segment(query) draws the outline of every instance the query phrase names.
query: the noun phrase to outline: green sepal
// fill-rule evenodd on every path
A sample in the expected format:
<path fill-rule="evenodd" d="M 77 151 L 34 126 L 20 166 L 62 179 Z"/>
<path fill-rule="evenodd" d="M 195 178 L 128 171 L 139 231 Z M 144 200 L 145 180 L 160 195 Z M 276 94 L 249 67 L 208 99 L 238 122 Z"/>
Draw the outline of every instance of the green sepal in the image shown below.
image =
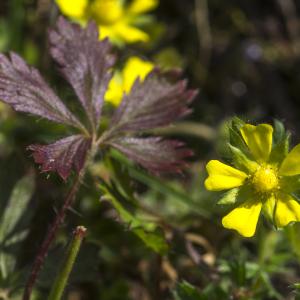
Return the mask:
<path fill-rule="evenodd" d="M 238 194 L 240 189 L 238 188 L 234 188 L 223 194 L 223 197 L 219 200 L 217 204 L 222 205 L 234 204 L 236 203 Z"/>
<path fill-rule="evenodd" d="M 235 116 L 235 117 L 232 118 L 231 123 L 232 128 L 237 131 L 241 131 L 240 130 L 246 123 L 242 120 L 239 118 Z"/>
<path fill-rule="evenodd" d="M 289 150 L 289 148 L 290 134 L 286 134 L 285 138 L 279 143 L 274 146 L 271 152 L 269 160 L 269 163 L 275 165 L 279 166 L 287 155 Z"/>
<path fill-rule="evenodd" d="M 231 145 L 241 150 L 246 156 L 251 157 L 251 155 L 247 146 L 240 132 L 240 130 L 245 124 L 246 123 L 236 117 L 234 117 L 231 122 L 231 126 L 229 128 L 229 141 Z"/>
<path fill-rule="evenodd" d="M 293 176 L 285 176 L 281 178 L 280 182 L 280 186 L 282 190 L 286 193 L 295 193 L 300 191 L 300 175 L 297 175 Z"/>
<path fill-rule="evenodd" d="M 280 143 L 281 141 L 285 139 L 286 135 L 285 127 L 281 121 L 275 119 L 273 129 L 274 127 L 273 136 L 273 143 L 276 144 Z"/>
<path fill-rule="evenodd" d="M 262 212 L 264 216 L 273 226 L 273 228 L 277 230 L 277 227 L 275 219 L 275 215 L 277 203 L 277 200 L 275 200 L 274 204 L 269 211 L 268 208 L 270 206 L 263 205 L 262 208 Z M 264 197 L 262 201 L 264 203 L 270 199 Z"/>
<path fill-rule="evenodd" d="M 249 152 L 248 148 L 239 132 L 237 132 L 232 128 L 230 126 L 229 131 L 229 140 L 230 144 L 242 150 L 242 151 L 246 153 Z"/>
<path fill-rule="evenodd" d="M 246 172 L 247 173 L 254 173 L 258 166 L 258 164 L 254 161 L 248 158 L 241 150 L 236 147 L 235 147 L 230 144 L 228 144 L 229 149 L 231 150 L 233 162 L 235 166 L 236 167 L 241 170 Z"/>
<path fill-rule="evenodd" d="M 273 145 L 269 160 L 269 163 L 273 165 L 279 166 L 287 155 L 289 150 L 290 134 L 290 133 L 285 131 L 285 129 L 283 125 L 280 121 L 276 120 L 274 122 L 273 144 Z"/>

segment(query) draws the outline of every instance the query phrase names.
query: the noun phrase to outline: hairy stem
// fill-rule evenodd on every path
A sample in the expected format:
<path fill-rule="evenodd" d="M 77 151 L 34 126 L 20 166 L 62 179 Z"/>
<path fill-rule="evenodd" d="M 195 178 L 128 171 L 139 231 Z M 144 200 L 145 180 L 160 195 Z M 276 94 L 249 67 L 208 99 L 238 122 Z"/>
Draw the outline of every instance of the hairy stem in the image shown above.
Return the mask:
<path fill-rule="evenodd" d="M 55 237 L 58 230 L 60 226 L 63 222 L 65 218 L 66 212 L 71 206 L 75 199 L 76 194 L 81 182 L 81 180 L 85 172 L 83 168 L 82 170 L 78 175 L 70 191 L 65 199 L 65 201 L 62 207 L 58 213 L 55 219 L 50 228 L 46 237 L 39 250 L 35 260 L 32 267 L 28 280 L 26 284 L 23 296 L 23 300 L 29 300 L 31 295 L 32 290 L 37 278 L 45 259 L 47 255 L 51 244 Z"/>
<path fill-rule="evenodd" d="M 63 294 L 68 280 L 80 248 L 81 246 L 82 241 L 86 233 L 86 229 L 82 226 L 78 226 L 75 230 L 73 234 L 73 238 L 70 245 L 68 251 L 67 249 L 67 254 L 64 261 L 63 262 L 60 270 L 56 278 L 50 293 L 48 300 L 60 300 Z"/>
<path fill-rule="evenodd" d="M 37 278 L 46 257 L 48 253 L 50 246 L 54 239 L 59 228 L 64 221 L 67 212 L 75 201 L 77 192 L 85 175 L 88 164 L 93 161 L 97 151 L 96 137 L 94 136 L 92 140 L 92 145 L 90 150 L 85 161 L 84 167 L 81 170 L 77 176 L 71 189 L 67 195 L 65 199 L 64 203 L 51 226 L 45 239 L 41 246 L 33 264 L 29 277 L 27 281 L 23 295 L 23 300 L 30 300 L 31 294 Z"/>
<path fill-rule="evenodd" d="M 25 290 L 23 297 L 23 300 L 29 300 L 30 298 L 31 292 L 44 261 L 47 254 L 50 246 L 55 237 L 57 231 L 60 226 L 63 222 L 67 211 L 69 209 L 73 202 L 80 184 L 80 173 L 76 179 L 70 191 L 67 196 L 65 201 L 62 207 L 58 213 L 42 245 L 41 246 L 32 268 L 31 273 L 27 282 Z"/>

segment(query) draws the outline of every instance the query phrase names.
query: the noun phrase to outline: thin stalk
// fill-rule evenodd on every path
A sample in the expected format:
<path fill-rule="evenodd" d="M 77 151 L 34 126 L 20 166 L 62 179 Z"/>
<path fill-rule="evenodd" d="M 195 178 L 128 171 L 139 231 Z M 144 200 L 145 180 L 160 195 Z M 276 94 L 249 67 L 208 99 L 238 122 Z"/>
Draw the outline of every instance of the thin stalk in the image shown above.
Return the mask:
<path fill-rule="evenodd" d="M 92 146 L 89 152 L 83 168 L 81 170 L 77 176 L 73 185 L 65 200 L 63 205 L 50 228 L 46 237 L 40 248 L 35 260 L 30 274 L 27 282 L 25 288 L 22 300 L 30 300 L 31 294 L 35 283 L 45 259 L 48 253 L 50 246 L 54 239 L 59 228 L 64 221 L 67 212 L 75 201 L 77 192 L 85 175 L 88 164 L 93 160 L 97 151 L 96 137 L 94 135 L 92 143 Z"/>
<path fill-rule="evenodd" d="M 85 172 L 81 171 L 78 175 L 69 193 L 68 194 L 62 207 L 58 213 L 53 223 L 50 228 L 46 237 L 39 250 L 35 260 L 33 264 L 31 272 L 27 282 L 25 288 L 23 296 L 23 300 L 30 300 L 31 293 L 39 273 L 46 257 L 51 244 L 53 241 L 60 226 L 63 222 L 65 218 L 66 212 L 71 206 L 75 199 L 76 194 L 81 182 L 81 178 L 83 177 Z"/>
<path fill-rule="evenodd" d="M 63 263 L 59 272 L 55 280 L 52 288 L 49 295 L 48 300 L 60 300 L 63 294 L 68 280 L 80 248 L 82 243 L 82 241 L 86 233 L 86 228 L 82 226 L 78 226 L 74 232 L 72 241 L 67 252 L 66 258 Z"/>

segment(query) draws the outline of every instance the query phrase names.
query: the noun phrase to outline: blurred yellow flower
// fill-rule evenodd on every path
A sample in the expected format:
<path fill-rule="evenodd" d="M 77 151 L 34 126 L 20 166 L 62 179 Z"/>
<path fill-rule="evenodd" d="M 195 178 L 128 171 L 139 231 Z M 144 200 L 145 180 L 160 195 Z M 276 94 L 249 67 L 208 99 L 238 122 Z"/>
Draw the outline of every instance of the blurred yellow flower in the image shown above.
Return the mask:
<path fill-rule="evenodd" d="M 56 2 L 60 9 L 62 13 L 73 19 L 77 19 L 81 21 L 84 19 L 86 10 L 88 6 L 88 0 L 56 0 Z"/>
<path fill-rule="evenodd" d="M 146 42 L 149 40 L 149 35 L 138 27 L 138 26 L 147 19 L 146 13 L 156 8 L 158 4 L 158 0 L 134 0 L 128 3 L 123 0 L 55 0 L 62 13 L 83 25 L 92 19 L 98 24 L 100 33 L 100 40 L 108 36 L 112 42 L 116 44 L 121 45 L 125 43 Z"/>
<path fill-rule="evenodd" d="M 225 197 L 234 199 L 233 203 L 237 206 L 222 219 L 222 223 L 225 228 L 237 230 L 241 235 L 247 237 L 254 236 L 259 216 L 262 210 L 265 214 L 274 224 L 277 228 L 285 226 L 292 222 L 300 221 L 300 205 L 294 197 L 293 192 L 299 188 L 300 162 L 300 144 L 293 148 L 290 153 L 281 155 L 287 147 L 285 141 L 273 148 L 273 127 L 267 124 L 262 124 L 255 126 L 246 124 L 240 128 L 241 138 L 247 148 L 247 154 L 233 147 L 235 152 L 239 153 L 237 165 L 241 167 L 242 171 L 216 160 L 211 160 L 207 165 L 207 171 L 209 175 L 205 182 L 206 189 L 212 191 L 219 191 L 233 189 Z M 241 199 L 238 202 L 236 198 L 239 194 Z"/>
<path fill-rule="evenodd" d="M 127 60 L 124 67 L 121 72 L 119 71 L 115 72 L 115 73 L 109 84 L 108 89 L 105 95 L 105 100 L 111 103 L 115 106 L 119 105 L 122 99 L 124 93 L 128 94 L 130 91 L 136 79 L 139 78 L 143 81 L 148 74 L 153 70 L 154 66 L 151 62 L 143 60 L 138 57 L 132 57 Z"/>

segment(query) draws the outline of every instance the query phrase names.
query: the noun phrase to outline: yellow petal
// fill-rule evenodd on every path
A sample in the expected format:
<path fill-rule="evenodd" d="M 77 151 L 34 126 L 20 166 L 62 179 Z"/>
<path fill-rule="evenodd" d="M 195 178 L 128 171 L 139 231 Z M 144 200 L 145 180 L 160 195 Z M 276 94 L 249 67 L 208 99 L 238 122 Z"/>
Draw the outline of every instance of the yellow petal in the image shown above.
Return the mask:
<path fill-rule="evenodd" d="M 254 157 L 256 159 L 259 161 L 267 161 L 269 157 L 272 147 L 272 137 L 273 129 L 271 125 L 265 124 L 261 124 L 257 126 L 254 126 L 250 124 L 245 124 L 241 129 L 241 133 L 246 143 Z"/>
<path fill-rule="evenodd" d="M 279 170 L 279 174 L 285 176 L 292 176 L 300 174 L 300 144 L 296 145 L 286 157 L 282 163 L 280 168 Z"/>
<path fill-rule="evenodd" d="M 222 219 L 222 225 L 226 228 L 235 230 L 245 237 L 251 237 L 254 235 L 256 228 L 259 216 L 261 210 L 262 204 L 261 202 L 253 202 L 248 201 L 233 210 Z"/>
<path fill-rule="evenodd" d="M 280 194 L 279 198 L 278 198 L 276 207 L 275 216 L 275 223 L 277 227 L 283 227 L 287 225 L 291 222 L 300 221 L 300 204 L 290 196 L 286 194 Z"/>
<path fill-rule="evenodd" d="M 143 81 L 148 74 L 153 70 L 154 66 L 152 63 L 141 59 L 137 57 L 132 57 L 127 60 L 127 61 L 123 70 L 124 90 L 127 93 L 129 93 L 131 89 L 133 84 L 138 77 Z"/>
<path fill-rule="evenodd" d="M 205 182 L 205 186 L 207 190 L 215 191 L 219 191 L 229 189 L 240 186 L 245 182 L 243 181 L 247 178 L 247 174 L 232 167 L 222 163 L 216 160 L 210 160 L 207 165 L 206 168 L 209 175 Z"/>
<path fill-rule="evenodd" d="M 141 14 L 149 11 L 152 10 L 158 6 L 158 0 L 134 0 L 129 7 L 129 12 L 135 14 Z"/>
<path fill-rule="evenodd" d="M 84 17 L 86 12 L 86 9 L 88 4 L 88 0 L 56 0 L 56 2 L 59 8 L 64 15 L 65 13 L 65 15 L 75 19 L 80 19 Z"/>
<path fill-rule="evenodd" d="M 105 100 L 112 103 L 113 105 L 118 106 L 122 99 L 124 93 L 129 93 L 131 89 L 133 84 L 138 77 L 143 81 L 150 72 L 154 67 L 154 66 L 151 62 L 145 61 L 137 57 L 130 57 L 127 61 L 121 74 L 120 72 L 115 73 L 112 79 L 109 84 L 108 90 L 105 95 Z"/>
<path fill-rule="evenodd" d="M 128 43 L 144 42 L 148 42 L 149 40 L 149 36 L 143 31 L 129 24 L 125 20 L 119 22 L 114 25 L 114 32 L 117 34 L 120 39 Z"/>
<path fill-rule="evenodd" d="M 111 25 L 118 21 L 120 18 L 124 17 L 124 8 L 120 0 L 96 0 L 92 1 L 89 7 L 89 13 L 92 19 L 96 20 L 98 24 L 103 25 Z"/>
<path fill-rule="evenodd" d="M 113 40 L 114 38 L 114 33 L 112 29 L 111 28 L 112 26 L 99 25 L 98 27 L 99 31 L 99 39 L 102 40 L 108 37 L 109 38 L 111 39 L 109 40 Z"/>
<path fill-rule="evenodd" d="M 115 29 L 116 28 L 115 25 L 110 25 L 106 26 L 104 25 L 100 25 L 99 27 L 98 25 L 99 31 L 99 39 L 102 40 L 106 38 L 109 38 L 110 42 L 118 46 L 122 46 L 124 45 L 124 41 L 122 37 L 120 37 L 118 33 Z"/>
<path fill-rule="evenodd" d="M 123 80 L 121 75 L 120 72 L 116 72 L 110 82 L 108 86 L 107 92 L 105 94 L 105 101 L 109 102 L 115 106 L 118 106 L 120 103 L 122 99 L 124 91 L 123 90 Z"/>

